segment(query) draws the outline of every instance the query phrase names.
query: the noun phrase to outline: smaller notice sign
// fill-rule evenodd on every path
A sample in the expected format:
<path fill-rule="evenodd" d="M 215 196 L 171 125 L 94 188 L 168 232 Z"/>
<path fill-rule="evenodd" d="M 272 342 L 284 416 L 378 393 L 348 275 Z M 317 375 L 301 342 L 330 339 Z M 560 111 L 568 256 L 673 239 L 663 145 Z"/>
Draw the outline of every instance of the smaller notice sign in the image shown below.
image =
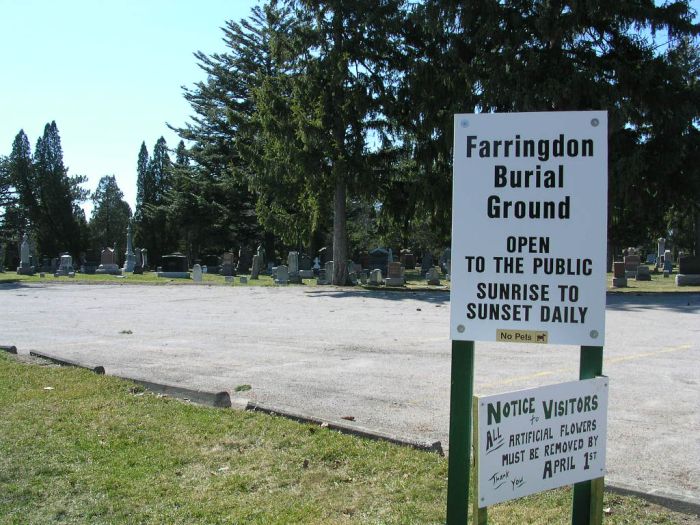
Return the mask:
<path fill-rule="evenodd" d="M 547 490 L 604 476 L 606 443 L 608 391 L 608 377 L 596 378 L 477 398 L 478 416 L 478 504 L 480 508 Z"/>

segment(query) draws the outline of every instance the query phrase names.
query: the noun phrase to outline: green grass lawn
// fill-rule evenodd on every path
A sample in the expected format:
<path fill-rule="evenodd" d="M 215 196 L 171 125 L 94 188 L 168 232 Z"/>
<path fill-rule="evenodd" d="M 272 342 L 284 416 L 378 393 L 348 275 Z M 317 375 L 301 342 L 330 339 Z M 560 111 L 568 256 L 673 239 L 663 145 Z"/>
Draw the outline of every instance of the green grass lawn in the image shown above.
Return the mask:
<path fill-rule="evenodd" d="M 325 524 L 367 523 L 423 524 L 444 523 L 447 470 L 446 458 L 430 453 L 344 435 L 323 428 L 256 413 L 202 407 L 146 393 L 131 383 L 77 369 L 26 363 L 0 351 L 0 524 L 78 523 L 83 524 L 285 524 L 292 523 Z M 489 524 L 570 524 L 570 489 L 562 489 L 489 508 Z M 690 517 L 673 513 L 638 499 L 606 494 L 606 524 L 687 524 Z"/>

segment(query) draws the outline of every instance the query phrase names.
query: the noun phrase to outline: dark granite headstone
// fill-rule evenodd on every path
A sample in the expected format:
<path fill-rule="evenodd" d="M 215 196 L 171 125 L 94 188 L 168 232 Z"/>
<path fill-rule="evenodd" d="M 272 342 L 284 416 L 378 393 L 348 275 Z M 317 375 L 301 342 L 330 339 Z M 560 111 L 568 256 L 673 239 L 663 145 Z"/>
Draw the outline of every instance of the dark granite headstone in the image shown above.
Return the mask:
<path fill-rule="evenodd" d="M 252 262 L 252 256 L 249 251 L 245 247 L 240 247 L 239 254 L 238 263 L 236 267 L 236 272 L 240 274 L 241 273 L 248 273 L 250 269 Z"/>
<path fill-rule="evenodd" d="M 678 273 L 680 274 L 695 275 L 700 274 L 700 256 L 684 256 L 679 258 L 678 265 Z"/>
<path fill-rule="evenodd" d="M 312 261 L 310 257 L 306 254 L 302 252 L 299 256 L 298 264 L 299 270 L 305 271 L 312 270 Z"/>
<path fill-rule="evenodd" d="M 135 248 L 134 250 L 135 258 L 135 262 L 133 274 L 140 275 L 144 273 L 144 265 L 143 250 L 140 248 Z"/>
<path fill-rule="evenodd" d="M 201 264 L 207 266 L 207 273 L 212 274 L 218 274 L 220 265 L 218 256 L 209 254 L 211 255 L 206 255 L 202 257 Z"/>
<path fill-rule="evenodd" d="M 433 267 L 433 258 L 431 252 L 424 252 L 421 261 L 421 276 L 425 276 L 429 269 Z"/>
<path fill-rule="evenodd" d="M 165 255 L 161 258 L 161 266 L 163 272 L 189 272 L 187 256 L 176 252 L 176 253 Z"/>
<path fill-rule="evenodd" d="M 234 255 L 232 252 L 225 252 L 222 257 L 222 261 L 219 273 L 224 276 L 230 277 L 235 275 Z"/>
<path fill-rule="evenodd" d="M 381 248 L 377 248 L 369 252 L 369 257 L 368 268 L 370 271 L 375 269 L 379 269 L 382 271 L 382 275 L 386 275 L 388 267 L 388 250 Z"/>
<path fill-rule="evenodd" d="M 414 254 L 408 250 L 401 250 L 400 261 L 406 269 L 411 269 L 411 270 L 415 269 L 416 265 L 416 259 Z"/>
<path fill-rule="evenodd" d="M 86 274 L 94 274 L 100 263 L 100 258 L 96 250 L 89 249 L 85 253 L 82 266 L 81 271 Z"/>
<path fill-rule="evenodd" d="M 328 260 L 332 260 L 332 250 L 329 250 L 328 247 L 322 247 L 322 248 L 318 250 L 318 256 L 320 260 L 321 265 L 324 265 Z"/>
<path fill-rule="evenodd" d="M 620 278 L 625 277 L 625 264 L 624 262 L 620 262 L 619 261 L 613 263 L 613 276 L 616 278 Z"/>

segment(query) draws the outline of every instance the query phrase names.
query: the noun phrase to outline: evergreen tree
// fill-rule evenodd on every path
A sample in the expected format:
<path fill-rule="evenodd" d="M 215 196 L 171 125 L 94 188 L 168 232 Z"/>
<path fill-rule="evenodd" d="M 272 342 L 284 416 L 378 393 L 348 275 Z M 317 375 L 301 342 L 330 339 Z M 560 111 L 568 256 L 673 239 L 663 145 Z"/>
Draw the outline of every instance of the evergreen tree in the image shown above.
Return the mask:
<path fill-rule="evenodd" d="M 383 165 L 372 156 L 368 136 L 374 134 L 381 138 L 387 126 L 381 109 L 387 92 L 388 64 L 387 59 L 395 43 L 392 30 L 400 12 L 398 1 L 363 0 L 350 5 L 341 1 L 323 1 L 291 0 L 285 3 L 292 9 L 297 22 L 288 32 L 277 36 L 290 50 L 280 69 L 286 78 L 277 78 L 289 87 L 283 105 L 271 88 L 264 92 L 258 109 L 264 131 L 275 139 L 282 156 L 288 151 L 293 155 L 288 164 L 297 174 L 313 178 L 311 184 L 307 184 L 307 202 L 314 203 L 324 198 L 329 189 L 332 195 L 334 283 L 344 285 L 347 280 L 347 198 L 361 194 L 366 186 L 377 178 Z M 293 137 L 300 138 L 300 147 L 290 148 Z M 291 123 L 292 135 L 282 126 Z"/>
<path fill-rule="evenodd" d="M 165 139 L 161 136 L 154 145 L 153 154 L 149 159 L 144 143 L 140 148 L 137 165 L 137 198 L 136 215 L 137 225 L 135 238 L 137 243 L 149 250 L 149 257 L 154 264 L 158 264 L 161 256 L 172 251 L 176 248 L 177 240 L 176 232 L 168 216 L 168 200 L 172 187 L 172 165 Z"/>
<path fill-rule="evenodd" d="M 30 144 L 25 132 L 21 129 L 13 141 L 11 154 L 7 160 L 7 173 L 9 181 L 16 193 L 16 224 L 22 232 L 29 232 L 33 224 L 38 220 L 39 212 L 37 197 L 37 188 Z M 21 233 L 17 232 L 18 239 Z"/>
<path fill-rule="evenodd" d="M 143 208 L 146 203 L 154 203 L 155 185 L 148 170 L 149 158 L 149 154 L 145 143 L 143 141 L 138 154 L 137 167 L 137 191 L 135 217 L 137 224 L 140 224 L 143 216 Z"/>
<path fill-rule="evenodd" d="M 77 257 L 82 248 L 80 227 L 76 215 L 77 211 L 74 205 L 74 196 L 80 198 L 79 185 L 83 179 L 79 177 L 71 180 L 63 163 L 63 155 L 60 138 L 55 121 L 45 126 L 43 137 L 38 139 L 34 154 L 34 169 L 37 192 L 38 216 L 34 225 L 39 252 L 48 255 L 57 254 L 62 251 L 67 251 Z"/>
<path fill-rule="evenodd" d="M 451 117 L 455 112 L 530 111 L 607 109 L 609 114 L 609 234 L 613 251 L 624 245 L 637 245 L 664 233 L 663 211 L 674 204 L 688 207 L 697 184 L 698 170 L 689 162 L 698 116 L 697 48 L 691 44 L 698 31 L 686 1 L 678 1 L 657 7 L 653 1 L 587 2 L 505 1 L 491 0 L 480 2 L 427 0 L 413 6 L 405 22 L 406 60 L 402 61 L 400 99 L 407 103 L 395 108 L 394 117 L 404 145 L 413 149 L 408 163 L 415 162 L 414 197 L 408 192 L 408 202 L 418 202 L 426 195 L 425 180 L 439 189 L 434 198 L 423 203 L 428 213 L 450 209 Z M 446 215 L 439 223 L 450 224 Z M 674 190 L 683 187 L 684 196 Z M 393 209 L 400 214 L 400 204 Z"/>
<path fill-rule="evenodd" d="M 98 250 L 116 245 L 117 253 L 122 254 L 126 251 L 126 232 L 132 213 L 129 205 L 123 198 L 123 192 L 119 189 L 116 179 L 112 174 L 101 178 L 95 191 L 92 196 L 93 208 L 89 224 L 91 245 Z"/>
<path fill-rule="evenodd" d="M 185 90 L 185 97 L 193 108 L 196 117 L 183 128 L 175 129 L 179 135 L 191 143 L 188 153 L 192 163 L 187 172 L 187 181 L 182 176 L 175 202 L 182 208 L 187 202 L 192 228 L 200 228 L 200 238 L 207 238 L 208 247 L 219 249 L 256 244 L 264 237 L 268 240 L 267 252 L 271 255 L 275 251 L 270 236 L 261 232 L 258 223 L 269 232 L 284 236 L 290 224 L 306 224 L 305 218 L 297 216 L 294 221 L 280 221 L 275 225 L 268 219 L 275 215 L 264 203 L 268 200 L 259 190 L 264 186 L 257 182 L 265 178 L 267 165 L 261 162 L 261 153 L 267 150 L 259 125 L 254 119 L 256 103 L 255 93 L 274 68 L 271 47 L 271 39 L 273 31 L 290 23 L 288 14 L 272 5 L 267 5 L 263 8 L 255 7 L 250 17 L 239 22 L 229 21 L 224 28 L 224 40 L 228 49 L 227 53 L 207 55 L 200 52 L 195 55 L 201 68 L 207 73 L 207 80 Z M 283 193 L 287 199 L 293 199 L 297 191 Z M 285 227 L 281 230 L 275 227 L 279 224 Z"/>

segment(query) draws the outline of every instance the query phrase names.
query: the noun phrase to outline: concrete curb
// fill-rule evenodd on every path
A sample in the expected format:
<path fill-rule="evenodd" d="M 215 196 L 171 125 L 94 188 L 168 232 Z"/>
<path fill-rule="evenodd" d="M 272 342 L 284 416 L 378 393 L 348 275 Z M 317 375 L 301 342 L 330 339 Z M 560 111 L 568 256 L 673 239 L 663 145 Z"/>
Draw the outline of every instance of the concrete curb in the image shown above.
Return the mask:
<path fill-rule="evenodd" d="M 444 455 L 443 449 L 440 441 L 430 442 L 423 442 L 395 435 L 370 430 L 363 427 L 322 420 L 322 419 L 305 414 L 291 412 L 250 402 L 248 402 L 245 407 L 246 411 L 261 412 L 270 415 L 274 415 L 302 423 L 309 423 L 325 427 L 346 434 L 378 441 L 386 441 L 398 445 L 405 446 L 419 450 L 434 452 L 440 455 Z"/>
<path fill-rule="evenodd" d="M 147 381 L 123 376 L 118 376 L 114 375 L 113 377 L 133 382 L 142 386 L 147 390 L 176 398 L 190 401 L 195 403 L 218 408 L 230 408 L 232 405 L 229 393 L 225 391 L 215 393 L 162 384 Z M 93 368 L 71 360 L 50 355 L 42 352 L 30 351 L 31 356 L 42 358 L 63 366 L 69 366 L 91 370 L 96 373 L 102 375 L 106 374 L 103 366 L 97 366 Z"/>
<path fill-rule="evenodd" d="M 4 351 L 11 354 L 18 354 L 16 346 L 10 346 L 0 345 L 0 351 Z"/>
<path fill-rule="evenodd" d="M 29 354 L 31 356 L 37 357 L 48 360 L 54 363 L 65 366 L 69 366 L 86 369 L 90 370 L 100 375 L 104 375 L 105 371 L 104 367 L 99 365 L 94 367 L 92 367 L 67 359 L 60 357 L 53 356 L 42 352 L 30 351 Z"/>
<path fill-rule="evenodd" d="M 689 514 L 700 516 L 700 499 L 696 498 L 673 495 L 657 491 L 645 492 L 638 490 L 624 484 L 614 483 L 608 484 L 606 481 L 605 489 L 611 492 L 622 495 L 637 497 L 680 513 Z"/>
<path fill-rule="evenodd" d="M 230 395 L 227 391 L 215 392 L 209 392 L 162 384 L 121 376 L 111 376 L 121 379 L 133 382 L 152 392 L 159 393 L 167 396 L 192 402 L 216 408 L 231 408 L 232 404 Z"/>

